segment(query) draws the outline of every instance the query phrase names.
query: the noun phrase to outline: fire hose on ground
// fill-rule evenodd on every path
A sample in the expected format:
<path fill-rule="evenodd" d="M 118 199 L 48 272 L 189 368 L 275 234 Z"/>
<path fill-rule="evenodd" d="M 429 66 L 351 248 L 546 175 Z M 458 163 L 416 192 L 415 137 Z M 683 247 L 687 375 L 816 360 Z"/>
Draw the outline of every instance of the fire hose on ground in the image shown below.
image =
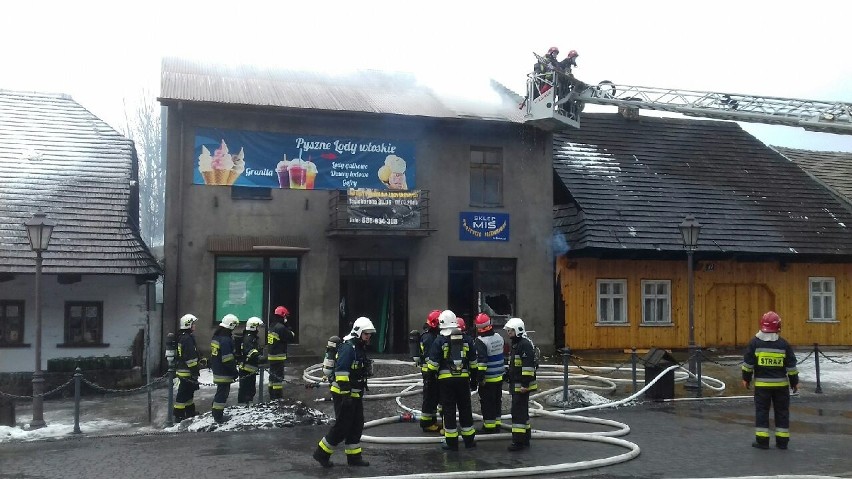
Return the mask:
<path fill-rule="evenodd" d="M 541 417 L 592 424 L 613 429 L 597 432 L 567 432 L 532 429 L 532 437 L 539 440 L 575 440 L 595 442 L 622 447 L 627 452 L 599 459 L 506 469 L 494 469 L 475 471 L 434 472 L 392 476 L 373 476 L 387 478 L 425 479 L 444 478 L 491 478 L 563 473 L 613 465 L 631 460 L 640 454 L 640 446 L 619 437 L 629 434 L 629 426 L 621 422 L 600 418 L 576 415 L 576 413 L 627 405 L 650 389 L 668 373 L 674 372 L 676 381 L 686 380 L 691 374 L 681 366 L 676 364 L 665 369 L 642 388 L 625 398 L 608 403 L 569 409 L 547 410 L 537 400 L 563 391 L 563 386 L 541 391 L 530 396 L 530 417 Z M 417 421 L 420 415 L 420 411 L 403 403 L 402 398 L 420 394 L 422 390 L 422 375 L 418 372 L 404 375 L 370 378 L 368 387 L 377 389 L 396 388 L 395 392 L 370 393 L 365 399 L 380 399 L 395 398 L 397 405 L 406 413 L 365 422 L 364 429 L 388 424 Z M 613 393 L 619 383 L 631 382 L 631 379 L 615 378 L 569 373 L 573 382 L 568 389 L 583 389 Z M 444 438 L 437 436 L 387 436 L 363 435 L 361 441 L 380 444 L 439 444 Z M 562 381 L 564 377 L 564 367 L 560 365 L 541 365 L 536 377 L 540 381 Z M 305 368 L 303 379 L 308 382 L 321 382 L 325 379 L 315 374 L 322 369 L 322 363 Z M 725 390 L 724 382 L 708 376 L 702 376 L 702 385 L 716 392 Z M 509 432 L 477 436 L 477 441 L 505 440 L 511 437 Z M 609 373 L 617 372 L 618 368 L 608 367 L 585 367 L 582 371 Z M 400 365 L 411 366 L 412 362 L 378 359 L 375 364 Z M 481 420 L 483 416 L 473 413 L 474 420 Z M 500 419 L 511 419 L 511 415 L 503 415 Z M 592 384 L 576 384 L 577 381 L 585 381 Z"/>

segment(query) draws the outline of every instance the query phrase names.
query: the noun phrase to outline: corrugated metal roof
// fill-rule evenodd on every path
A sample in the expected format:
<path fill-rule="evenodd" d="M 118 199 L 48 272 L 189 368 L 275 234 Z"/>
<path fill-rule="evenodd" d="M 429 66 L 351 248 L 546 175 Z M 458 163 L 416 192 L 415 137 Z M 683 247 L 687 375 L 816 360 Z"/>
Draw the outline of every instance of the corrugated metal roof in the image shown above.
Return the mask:
<path fill-rule="evenodd" d="M 366 70 L 343 73 L 327 73 L 245 65 L 206 64 L 199 61 L 175 58 L 165 58 L 162 63 L 161 89 L 160 98 L 165 104 L 173 100 L 220 103 L 239 105 L 354 112 L 442 118 L 472 119 L 522 123 L 524 112 L 518 109 L 518 97 L 496 82 L 484 82 L 480 85 L 459 75 L 458 91 L 449 93 L 444 90 L 426 85 L 413 74 Z"/>
<path fill-rule="evenodd" d="M 811 255 L 849 257 L 852 253 L 852 214 L 848 206 L 795 165 L 741 129 L 736 123 L 675 118 L 641 117 L 637 120 L 628 120 L 617 114 L 584 114 L 581 128 L 554 135 L 554 169 L 575 203 L 554 207 L 554 228 L 565 235 L 572 254 L 585 250 L 683 252 L 682 239 L 678 227 L 686 215 L 694 215 L 702 225 L 698 251 L 731 254 L 792 256 Z"/>
<path fill-rule="evenodd" d="M 847 152 L 816 151 L 779 147 L 775 147 L 776 150 L 845 198 L 852 203 L 852 153 Z"/>
<path fill-rule="evenodd" d="M 0 90 L 0 223 L 0 273 L 34 273 L 35 254 L 31 250 L 23 223 L 40 209 L 56 224 L 48 251 L 44 253 L 44 273 L 53 273 L 149 275 L 159 273 L 159 267 L 129 220 L 128 205 L 132 199 L 130 181 L 136 155 L 133 143 L 66 95 L 60 95 Z"/>

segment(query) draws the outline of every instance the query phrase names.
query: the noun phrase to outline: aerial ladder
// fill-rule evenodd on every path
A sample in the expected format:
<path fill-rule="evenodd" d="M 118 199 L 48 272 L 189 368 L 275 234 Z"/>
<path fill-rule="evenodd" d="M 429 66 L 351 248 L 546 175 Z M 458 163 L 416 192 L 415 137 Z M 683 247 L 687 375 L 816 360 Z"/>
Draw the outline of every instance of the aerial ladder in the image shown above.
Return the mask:
<path fill-rule="evenodd" d="M 852 134 L 852 103 L 785 98 L 742 94 L 660 88 L 625 85 L 604 81 L 596 85 L 588 85 L 576 79 L 569 73 L 551 71 L 540 73 L 532 72 L 527 76 L 527 96 L 521 106 L 526 108 L 525 121 L 545 130 L 554 131 L 570 127 L 579 128 L 581 113 L 587 103 L 639 109 L 665 111 L 691 116 L 737 121 L 801 127 L 807 130 L 840 134 Z"/>

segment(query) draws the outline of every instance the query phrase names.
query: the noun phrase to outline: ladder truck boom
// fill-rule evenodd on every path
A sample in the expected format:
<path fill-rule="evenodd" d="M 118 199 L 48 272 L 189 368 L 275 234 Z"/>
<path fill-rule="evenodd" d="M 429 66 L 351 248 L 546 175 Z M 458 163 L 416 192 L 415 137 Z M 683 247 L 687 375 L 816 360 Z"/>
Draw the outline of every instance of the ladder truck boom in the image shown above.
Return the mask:
<path fill-rule="evenodd" d="M 528 76 L 526 113 L 527 121 L 548 130 L 562 129 L 566 126 L 580 127 L 580 114 L 587 103 L 672 112 L 690 116 L 727 120 L 801 127 L 808 130 L 840 134 L 852 134 L 852 103 L 787 98 L 729 93 L 698 91 L 624 85 L 606 81 L 594 86 L 585 84 L 568 75 L 554 72 L 548 75 L 533 73 Z"/>

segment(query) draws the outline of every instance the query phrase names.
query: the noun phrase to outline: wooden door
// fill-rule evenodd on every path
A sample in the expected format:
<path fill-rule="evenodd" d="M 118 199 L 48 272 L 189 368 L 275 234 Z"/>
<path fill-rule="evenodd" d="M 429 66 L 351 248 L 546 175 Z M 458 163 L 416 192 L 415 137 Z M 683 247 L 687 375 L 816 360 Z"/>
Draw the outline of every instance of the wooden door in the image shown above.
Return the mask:
<path fill-rule="evenodd" d="M 706 316 L 707 340 L 702 347 L 740 347 L 745 346 L 757 330 L 759 319 L 763 313 L 774 308 L 775 299 L 774 294 L 763 284 L 715 284 L 708 293 L 705 312 Z"/>

